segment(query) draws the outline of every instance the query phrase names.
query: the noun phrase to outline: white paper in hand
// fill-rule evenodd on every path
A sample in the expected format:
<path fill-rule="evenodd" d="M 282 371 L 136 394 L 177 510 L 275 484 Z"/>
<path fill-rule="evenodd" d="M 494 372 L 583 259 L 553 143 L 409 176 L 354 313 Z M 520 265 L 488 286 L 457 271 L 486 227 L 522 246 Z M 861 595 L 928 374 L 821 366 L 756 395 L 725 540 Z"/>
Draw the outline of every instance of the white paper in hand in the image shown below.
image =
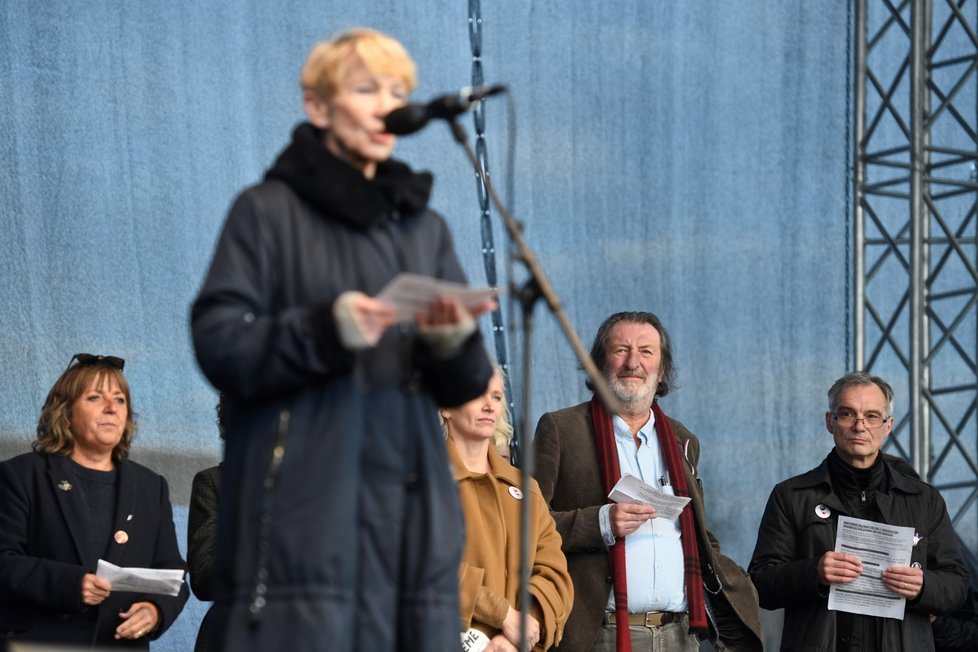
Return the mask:
<path fill-rule="evenodd" d="M 629 474 L 624 474 L 608 495 L 611 500 L 620 503 L 633 503 L 650 505 L 656 508 L 657 518 L 662 518 L 672 521 L 676 521 L 685 507 L 690 501 L 689 497 L 674 496 L 656 491 L 652 486 Z"/>
<path fill-rule="evenodd" d="M 490 288 L 473 288 L 463 284 L 451 282 L 412 273 L 401 273 L 386 285 L 376 297 L 390 304 L 396 311 L 396 322 L 413 322 L 417 313 L 424 311 L 438 298 L 442 296 L 457 297 L 467 309 L 471 309 L 488 300 L 494 299 L 499 292 Z"/>
<path fill-rule="evenodd" d="M 140 593 L 177 596 L 183 583 L 184 570 L 178 569 L 124 568 L 99 559 L 97 567 L 96 575 L 109 581 L 112 585 L 112 591 L 128 591 Z"/>
<path fill-rule="evenodd" d="M 912 553 L 914 532 L 914 527 L 896 526 L 839 515 L 835 551 L 856 555 L 862 561 L 862 570 L 859 576 L 849 583 L 832 583 L 829 593 L 828 609 L 865 615 L 903 620 L 905 616 L 906 599 L 888 588 L 881 579 L 881 571 L 891 566 L 910 566 Z"/>

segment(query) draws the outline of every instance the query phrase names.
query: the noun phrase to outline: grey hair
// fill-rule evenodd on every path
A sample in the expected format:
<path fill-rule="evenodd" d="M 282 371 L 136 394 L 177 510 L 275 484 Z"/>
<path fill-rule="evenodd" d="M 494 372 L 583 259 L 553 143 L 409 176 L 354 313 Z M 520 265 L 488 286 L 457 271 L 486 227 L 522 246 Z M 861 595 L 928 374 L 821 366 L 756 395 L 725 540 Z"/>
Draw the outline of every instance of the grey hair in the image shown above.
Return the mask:
<path fill-rule="evenodd" d="M 893 414 L 894 393 L 892 388 L 886 381 L 879 377 L 863 371 L 853 371 L 836 380 L 827 393 L 830 412 L 835 413 L 838 407 L 843 391 L 852 386 L 868 386 L 875 385 L 883 392 L 888 410 L 888 417 Z"/>
<path fill-rule="evenodd" d="M 616 313 L 608 317 L 599 327 L 590 351 L 590 356 L 595 365 L 601 373 L 606 375 L 608 364 L 606 355 L 612 329 L 618 324 L 623 322 L 650 325 L 657 330 L 660 337 L 660 351 L 661 361 L 659 365 L 660 378 L 656 390 L 656 397 L 665 397 L 676 384 L 676 371 L 673 359 L 671 340 L 664 326 L 658 316 L 651 312 L 639 311 L 626 311 Z M 595 388 L 589 378 L 585 383 L 589 390 L 594 392 Z"/>

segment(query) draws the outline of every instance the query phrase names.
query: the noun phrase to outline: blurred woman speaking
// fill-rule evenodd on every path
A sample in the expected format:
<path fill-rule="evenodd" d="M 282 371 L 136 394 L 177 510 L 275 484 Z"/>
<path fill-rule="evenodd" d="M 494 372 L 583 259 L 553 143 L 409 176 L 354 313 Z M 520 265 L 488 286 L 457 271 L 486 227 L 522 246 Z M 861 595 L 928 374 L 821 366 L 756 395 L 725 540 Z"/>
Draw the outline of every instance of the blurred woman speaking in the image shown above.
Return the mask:
<path fill-rule="evenodd" d="M 466 525 L 466 543 L 459 577 L 462 627 L 477 629 L 489 638 L 488 652 L 514 652 L 520 649 L 519 585 L 520 581 L 520 513 L 522 500 L 531 500 L 531 530 L 529 537 L 532 553 L 529 592 L 532 599 L 528 616 L 527 641 L 533 650 L 546 650 L 560 642 L 564 625 L 573 604 L 573 588 L 554 521 L 535 481 L 526 493 L 520 487 L 520 472 L 500 456 L 499 451 L 508 449 L 513 430 L 508 421 L 502 378 L 498 370 L 493 376 L 484 395 L 455 408 L 440 411 L 449 454 L 460 493 Z"/>
<path fill-rule="evenodd" d="M 177 544 L 166 480 L 127 458 L 136 428 L 129 387 L 123 374 L 124 361 L 119 357 L 77 354 L 50 390 L 39 418 L 34 451 L 0 462 L 0 641 L 40 641 L 86 646 L 149 649 L 149 640 L 157 638 L 175 621 L 189 595 L 185 584 L 178 596 L 146 595 L 114 591 L 110 583 L 94 574 L 99 558 L 118 566 L 185 569 Z"/>
<path fill-rule="evenodd" d="M 202 288 L 192 308 L 192 329 L 198 362 L 206 377 L 227 396 L 227 432 L 222 473 L 214 585 L 217 605 L 226 615 L 224 650 L 441 651 L 457 647 L 457 573 L 464 528 L 437 420 L 437 406 L 459 405 L 483 392 L 492 370 L 473 317 L 493 306 L 492 301 L 465 309 L 457 299 L 438 298 L 409 321 L 396 323 L 396 311 L 376 295 L 402 271 L 459 283 L 465 280 L 444 219 L 427 206 L 433 178 L 391 158 L 396 138 L 385 131 L 384 117 L 405 103 L 415 84 L 415 65 L 398 41 L 370 29 L 355 29 L 313 47 L 300 75 L 307 122 L 300 125 L 261 183 L 243 191 L 232 205 Z"/>

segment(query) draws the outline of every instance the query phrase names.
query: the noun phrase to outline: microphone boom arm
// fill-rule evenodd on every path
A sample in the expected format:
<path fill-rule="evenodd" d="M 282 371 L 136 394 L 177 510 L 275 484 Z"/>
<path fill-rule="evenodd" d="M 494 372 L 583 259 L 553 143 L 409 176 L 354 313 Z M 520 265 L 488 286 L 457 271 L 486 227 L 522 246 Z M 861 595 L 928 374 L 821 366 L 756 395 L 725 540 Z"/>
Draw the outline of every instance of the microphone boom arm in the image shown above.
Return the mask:
<path fill-rule="evenodd" d="M 611 414 L 619 413 L 617 401 L 568 320 L 561 301 L 546 276 L 535 255 L 523 238 L 521 228 L 504 206 L 467 139 L 467 134 L 455 117 L 448 120 L 454 138 L 463 149 L 503 220 L 506 229 L 516 249 L 516 257 L 527 267 L 530 277 L 517 292 L 522 309 L 524 334 L 523 359 L 523 400 L 520 431 L 524 437 L 529 431 L 531 355 L 533 311 L 536 301 L 542 296 L 557 320 L 592 383 L 597 395 Z M 535 454 L 532 444 L 522 448 L 521 481 L 526 498 L 521 505 L 520 552 L 520 588 L 519 593 L 520 615 L 520 652 L 530 652 L 527 634 L 530 600 L 529 585 L 533 554 L 530 544 L 531 515 L 530 482 L 534 472 Z"/>
<path fill-rule="evenodd" d="M 526 243 L 523 237 L 521 228 L 502 203 L 481 164 L 468 142 L 466 132 L 456 119 L 448 120 L 454 138 L 462 147 L 480 179 L 483 183 L 492 202 L 499 212 L 509 236 L 516 247 L 516 258 L 522 261 L 530 275 L 529 285 L 520 292 L 521 302 L 526 307 L 540 297 L 544 298 L 549 308 L 555 317 L 593 385 L 596 393 L 611 414 L 618 414 L 618 401 L 612 392 L 567 318 L 562 302 L 546 276 L 536 256 Z M 524 296 L 531 292 L 533 296 Z"/>

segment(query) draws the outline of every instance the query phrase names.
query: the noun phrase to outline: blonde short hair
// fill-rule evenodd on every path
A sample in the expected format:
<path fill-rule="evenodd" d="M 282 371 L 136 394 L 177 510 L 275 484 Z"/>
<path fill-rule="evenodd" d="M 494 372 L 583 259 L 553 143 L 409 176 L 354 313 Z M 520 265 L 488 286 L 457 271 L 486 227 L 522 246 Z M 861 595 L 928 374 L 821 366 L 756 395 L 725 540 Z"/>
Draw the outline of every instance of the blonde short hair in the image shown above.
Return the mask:
<path fill-rule="evenodd" d="M 416 65 L 401 43 L 392 37 L 370 28 L 357 28 L 342 33 L 329 40 L 317 43 L 310 52 L 301 70 L 300 81 L 303 91 L 312 91 L 325 100 L 331 99 L 337 92 L 344 78 L 352 56 L 356 56 L 372 74 L 391 76 L 402 79 L 411 92 L 416 86 Z"/>
<path fill-rule="evenodd" d="M 495 431 L 492 438 L 492 444 L 498 453 L 508 459 L 510 455 L 510 445 L 512 441 L 514 433 L 514 428 L 510 422 L 510 413 L 504 391 L 504 409 L 497 422 Z"/>

